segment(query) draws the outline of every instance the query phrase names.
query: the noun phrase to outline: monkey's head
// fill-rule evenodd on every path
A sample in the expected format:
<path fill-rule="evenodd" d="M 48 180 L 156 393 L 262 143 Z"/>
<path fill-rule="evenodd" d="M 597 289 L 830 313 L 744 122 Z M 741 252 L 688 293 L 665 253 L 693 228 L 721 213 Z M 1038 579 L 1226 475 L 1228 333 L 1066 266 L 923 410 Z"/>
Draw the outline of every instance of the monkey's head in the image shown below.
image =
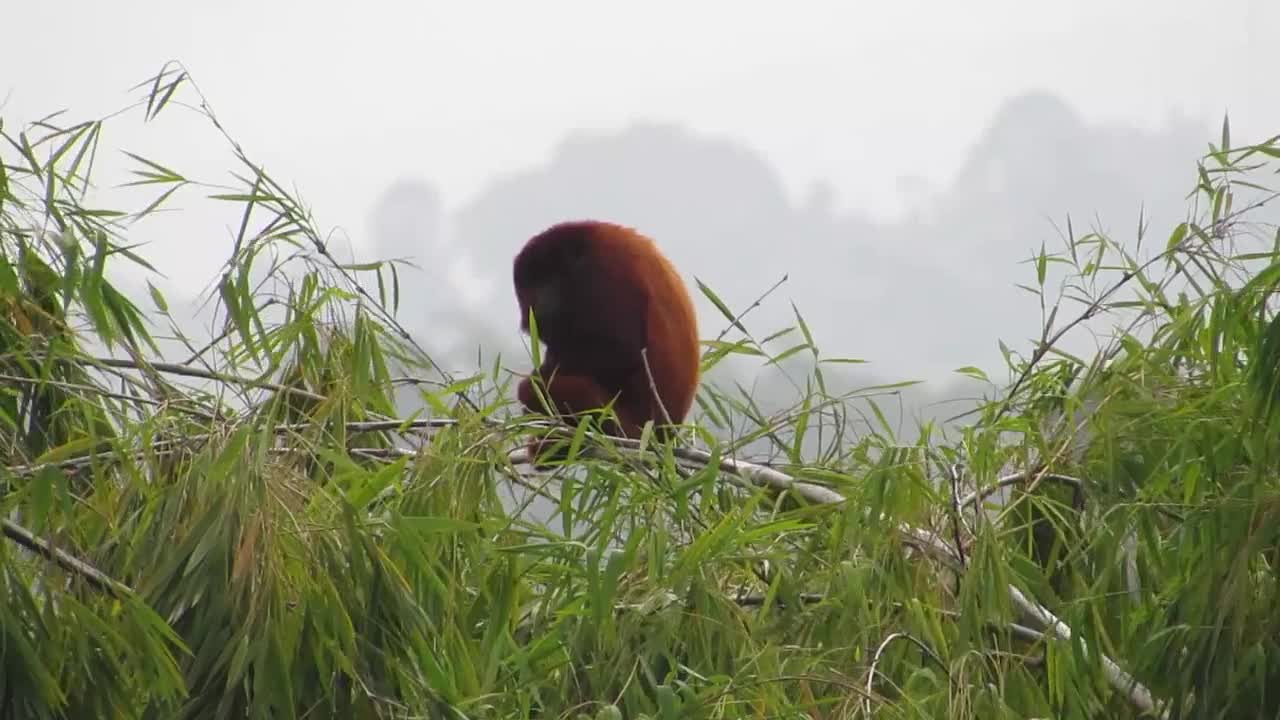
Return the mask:
<path fill-rule="evenodd" d="M 513 277 L 515 289 L 520 308 L 522 331 L 529 332 L 529 311 L 535 315 L 541 335 L 549 337 L 567 329 L 566 324 L 572 313 L 575 289 L 581 288 L 588 283 L 594 238 L 601 224 L 593 221 L 577 221 L 557 224 L 530 239 L 515 258 Z"/>

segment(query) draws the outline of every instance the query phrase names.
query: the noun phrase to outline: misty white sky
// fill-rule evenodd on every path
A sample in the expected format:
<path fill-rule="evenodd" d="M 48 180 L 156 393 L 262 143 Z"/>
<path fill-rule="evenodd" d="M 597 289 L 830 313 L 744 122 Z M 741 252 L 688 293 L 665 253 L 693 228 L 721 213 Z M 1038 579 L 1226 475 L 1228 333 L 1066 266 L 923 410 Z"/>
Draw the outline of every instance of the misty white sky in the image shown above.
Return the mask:
<path fill-rule="evenodd" d="M 373 201 L 398 177 L 422 177 L 439 187 L 447 210 L 462 206 L 493 180 L 540 164 L 571 129 L 617 129 L 637 120 L 663 121 L 745 143 L 767 156 L 796 198 L 819 179 L 832 182 L 838 206 L 885 219 L 903 210 L 902 176 L 921 176 L 932 186 L 948 184 L 1002 100 L 1028 90 L 1045 90 L 1067 101 L 1085 121 L 1155 129 L 1179 113 L 1205 126 L 1207 139 L 1229 111 L 1235 137 L 1242 141 L 1280 130 L 1280 97 L 1269 80 L 1280 65 L 1280 4 L 1274 0 L 1225 0 L 1212 5 L 1188 0 L 1076 0 L 1072 2 L 901 0 L 893 3 L 708 1 L 631 3 L 546 0 L 539 2 L 463 2 L 239 0 L 200 4 L 137 0 L 124 2 L 15 0 L 5 10 L 9 62 L 0 76 L 0 102 L 11 123 L 67 107 L 77 120 L 117 109 L 128 101 L 127 89 L 175 58 L 185 64 L 231 134 L 276 176 L 298 186 L 322 227 L 343 226 L 358 240 L 368 231 Z M 197 249 L 167 240 L 148 253 L 175 282 L 205 281 L 224 248 Z M 223 147 L 184 146 L 185 157 L 208 152 L 211 172 L 230 169 Z M 117 136 L 115 144 L 132 149 L 143 137 L 141 128 Z"/>
<path fill-rule="evenodd" d="M 894 3 L 713 1 L 628 3 L 555 0 L 533 3 L 472 0 L 465 2 L 232 0 L 208 5 L 139 0 L 119 2 L 18 2 L 6 9 L 10 63 L 0 79 L 0 94 L 9 94 L 6 112 L 24 117 L 67 105 L 82 113 L 119 107 L 125 89 L 173 58 L 186 64 L 233 134 L 285 177 L 294 178 L 324 215 L 352 224 L 390 177 L 410 172 L 438 181 L 450 206 L 464 200 L 485 181 L 519 166 L 537 163 L 568 128 L 615 128 L 637 118 L 665 120 L 742 139 L 765 152 L 797 191 L 818 177 L 833 180 L 843 203 L 882 213 L 895 209 L 897 168 L 929 167 L 929 181 L 944 182 L 1001 99 L 1021 90 L 1045 89 L 1064 97 L 1087 119 L 1156 126 L 1173 110 L 1213 122 L 1229 110 L 1242 137 L 1271 130 L 1280 120 L 1280 96 L 1264 84 L 1280 61 L 1280 2 L 1229 0 L 1210 5 L 1189 0 L 1080 0 L 1069 2 L 902 0 Z M 335 143 L 364 144 L 369 151 L 360 157 L 334 156 Z"/>

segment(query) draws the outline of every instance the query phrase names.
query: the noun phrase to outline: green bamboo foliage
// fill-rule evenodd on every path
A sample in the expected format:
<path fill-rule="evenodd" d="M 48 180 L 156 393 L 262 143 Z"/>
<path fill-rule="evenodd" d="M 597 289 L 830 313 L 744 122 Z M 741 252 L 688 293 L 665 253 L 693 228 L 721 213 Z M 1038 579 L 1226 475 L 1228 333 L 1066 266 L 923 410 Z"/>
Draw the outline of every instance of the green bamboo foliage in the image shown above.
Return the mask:
<path fill-rule="evenodd" d="M 498 360 L 461 379 L 443 372 L 396 321 L 400 279 L 394 263 L 339 264 L 304 205 L 230 139 L 182 68 L 167 65 L 123 112 L 81 124 L 55 116 L 0 136 L 0 470 L 6 542 L 0 543 L 0 700 L 4 717 L 61 718 L 978 718 L 1275 717 L 1280 711 L 1278 408 L 1280 329 L 1272 299 L 1280 282 L 1280 239 L 1268 224 L 1278 141 L 1233 146 L 1228 126 L 1189 175 L 1189 210 L 1167 239 L 1078 234 L 1033 254 L 1028 292 L 1046 314 L 1037 344 L 1005 346 L 1007 380 L 968 366 L 956 372 L 990 384 L 990 397 L 952 425 L 926 425 L 908 442 L 884 411 L 913 380 L 835 393 L 834 373 L 860 359 L 826 357 L 797 307 L 793 328 L 758 329 L 748 308 L 733 308 L 700 282 L 725 324 L 707 338 L 704 370 L 736 355 L 788 370 L 796 404 L 770 416 L 744 387 L 703 387 L 699 419 L 680 448 L 607 442 L 577 431 L 571 463 L 532 473 L 517 451 L 532 425 L 509 414 L 510 375 Z M 122 274 L 151 270 L 134 236 L 178 201 L 236 209 L 237 230 L 203 300 L 216 316 L 212 335 L 199 339 L 154 284 L 139 298 L 120 288 Z M 162 124 L 176 113 L 196 113 L 236 167 L 229 182 L 189 177 L 180 157 L 158 160 L 111 145 L 110 128 L 133 119 Z M 101 209 L 91 179 L 107 158 L 132 169 L 130 210 Z M 1060 341 L 1089 329 L 1111 332 L 1096 357 L 1073 357 Z M 771 450 L 773 466 L 735 465 L 747 448 Z"/>

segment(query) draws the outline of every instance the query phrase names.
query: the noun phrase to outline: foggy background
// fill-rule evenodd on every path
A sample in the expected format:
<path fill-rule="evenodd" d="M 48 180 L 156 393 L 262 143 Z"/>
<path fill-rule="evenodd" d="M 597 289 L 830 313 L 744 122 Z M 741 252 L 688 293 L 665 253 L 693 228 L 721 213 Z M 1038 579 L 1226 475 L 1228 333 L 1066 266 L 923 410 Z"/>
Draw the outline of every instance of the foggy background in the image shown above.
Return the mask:
<path fill-rule="evenodd" d="M 10 128 L 64 107 L 80 120 L 122 108 L 131 86 L 155 74 L 167 59 L 182 61 L 230 134 L 278 180 L 294 187 L 338 245 L 357 260 L 400 256 L 419 266 L 403 270 L 400 322 L 447 368 L 467 374 L 499 352 L 512 370 L 528 369 L 510 278 L 510 261 L 525 239 L 560 219 L 591 217 L 632 225 L 654 238 L 682 271 L 696 298 L 703 338 L 715 338 L 727 323 L 695 287 L 696 277 L 739 313 L 781 278 L 788 278 L 746 321 L 758 339 L 794 323 L 792 303 L 804 317 L 824 355 L 868 360 L 840 372 L 840 386 L 927 379 L 910 401 L 921 414 L 946 417 L 958 408 L 932 409 L 939 400 L 993 391 L 952 371 L 972 364 L 1005 381 L 998 339 L 1025 354 L 1042 326 L 1038 302 L 1014 283 L 1034 283 L 1033 252 L 1059 250 L 1069 217 L 1078 235 L 1097 229 L 1131 245 L 1143 213 L 1151 246 L 1162 247 L 1196 184 L 1195 165 L 1229 113 L 1236 144 L 1259 141 L 1280 130 L 1280 96 L 1266 80 L 1280 64 L 1280 2 L 1232 0 L 1211 7 L 1183 0 L 1041 2 L 648 2 L 227 2 L 201 7 L 147 0 L 115 4 L 75 1 L 7 6 L 11 26 L 46 30 L 5 34 L 11 60 L 0 74 L 0 102 Z M 219 209 L 193 195 L 134 237 L 164 276 L 150 278 L 176 307 L 206 288 L 230 250 L 240 208 Z M 103 142 L 217 181 L 236 168 L 220 139 L 193 117 L 114 125 Z M 758 376 L 758 362 L 732 365 L 733 376 L 776 408 L 791 404 L 797 389 L 775 376 Z M 131 179 L 108 158 L 99 183 Z M 1099 341 L 1081 332 L 1068 346 L 1085 354 Z M 143 277 L 118 278 L 145 299 Z"/>

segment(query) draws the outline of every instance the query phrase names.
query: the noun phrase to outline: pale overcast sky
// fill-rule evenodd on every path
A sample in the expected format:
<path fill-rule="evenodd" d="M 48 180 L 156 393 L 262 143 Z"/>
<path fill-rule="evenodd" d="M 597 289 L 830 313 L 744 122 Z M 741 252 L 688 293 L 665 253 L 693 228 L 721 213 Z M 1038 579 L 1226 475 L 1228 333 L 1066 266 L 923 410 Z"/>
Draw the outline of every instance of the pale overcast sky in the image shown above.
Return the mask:
<path fill-rule="evenodd" d="M 626 3 L 590 1 L 464 2 L 227 0 L 221 3 L 17 1 L 6 10 L 10 64 L 0 80 L 10 111 L 22 115 L 65 105 L 87 113 L 119 106 L 123 90 L 172 58 L 185 63 L 237 138 L 299 184 L 326 214 L 359 217 L 362 207 L 345 207 L 344 198 L 367 206 L 387 176 L 424 172 L 441 185 L 448 205 L 460 203 L 496 174 L 541 160 L 569 128 L 614 128 L 637 118 L 671 121 L 746 141 L 766 154 L 795 190 L 820 177 L 834 181 L 843 201 L 877 213 L 894 206 L 895 169 L 924 167 L 931 181 L 945 181 L 1002 98 L 1024 90 L 1051 90 L 1087 118 L 1156 127 L 1176 109 L 1213 122 L 1229 109 L 1242 135 L 1271 131 L 1280 119 L 1280 97 L 1268 84 L 1280 62 L 1280 2 L 1229 0 L 1208 5 L 1190 0 L 1078 0 L 1071 2 L 900 0 L 892 3 L 719 1 Z M 366 167 L 333 172 L 334 155 L 322 151 L 342 142 L 367 144 Z M 352 180 L 367 182 L 364 193 L 350 193 Z"/>
<path fill-rule="evenodd" d="M 1231 112 L 1234 136 L 1241 141 L 1280 131 L 1280 94 L 1274 91 L 1274 69 L 1280 66 L 1280 3 L 1275 0 L 1077 0 L 1053 3 L 1023 0 L 856 2 L 815 1 L 479 2 L 229 0 L 202 4 L 147 0 L 10 0 L 4 12 L 9 62 L 0 77 L 3 114 L 13 122 L 65 107 L 80 119 L 124 106 L 128 89 L 174 58 L 186 65 L 230 132 L 277 177 L 296 184 L 324 227 L 343 226 L 364 249 L 376 200 L 399 178 L 424 179 L 438 190 L 446 214 L 464 208 L 498 180 L 545 164 L 569 132 L 618 131 L 637 121 L 655 121 L 739 143 L 768 159 L 793 203 L 802 204 L 814 181 L 830 181 L 835 208 L 870 221 L 896 222 L 913 201 L 901 180 L 920 177 L 928 189 L 951 185 L 1004 101 L 1037 90 L 1061 99 L 1086 125 L 1160 133 L 1176 118 L 1204 127 L 1204 141 L 1214 137 L 1224 112 Z M 226 248 L 160 241 L 150 254 L 176 282 L 204 281 Z M 734 300 L 748 300 L 791 267 L 782 263 L 732 268 L 734 277 L 759 269 Z M 189 166 L 206 152 L 210 173 L 232 167 L 212 138 L 181 148 Z M 496 323 L 514 326 L 506 265 L 496 271 Z M 782 257 L 816 267 L 835 262 L 818 247 Z M 816 306 L 840 299 L 820 294 L 817 280 L 791 294 Z M 116 145 L 148 148 L 139 128 L 119 131 Z M 893 343 L 891 324 L 867 331 L 880 348 Z M 1027 280 L 1014 266 L 1026 253 L 1010 252 L 1008 283 Z M 718 267 L 688 256 L 700 278 Z M 849 309 L 818 320 L 830 332 Z M 1191 172 L 1202 144 L 1180 161 Z M 182 139 L 180 126 L 150 130 Z M 1036 208 L 1044 221 L 1067 209 Z M 833 354 L 865 355 L 864 349 L 832 349 Z"/>

